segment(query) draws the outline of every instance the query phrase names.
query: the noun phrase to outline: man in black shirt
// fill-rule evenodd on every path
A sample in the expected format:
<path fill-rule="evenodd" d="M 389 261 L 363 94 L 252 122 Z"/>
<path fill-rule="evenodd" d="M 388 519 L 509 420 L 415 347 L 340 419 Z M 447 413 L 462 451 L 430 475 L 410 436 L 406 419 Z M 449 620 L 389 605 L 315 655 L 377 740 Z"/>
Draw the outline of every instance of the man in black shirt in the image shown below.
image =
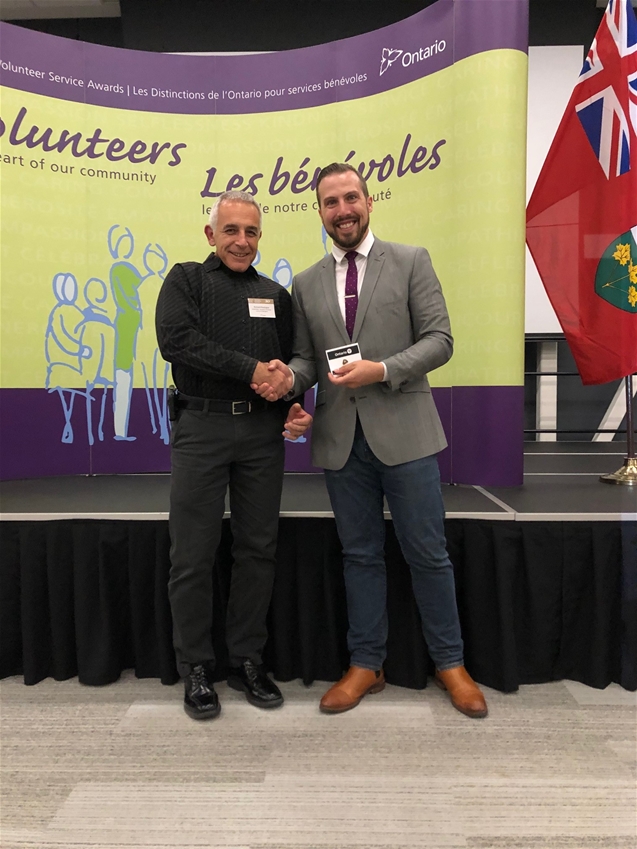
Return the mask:
<path fill-rule="evenodd" d="M 157 302 L 156 327 L 161 355 L 171 363 L 176 390 L 171 456 L 172 469 L 170 515 L 171 557 L 169 593 L 174 625 L 174 642 L 179 671 L 185 681 L 184 709 L 195 720 L 216 717 L 221 710 L 213 685 L 214 655 L 211 638 L 213 562 L 220 537 L 227 487 L 230 491 L 233 566 L 225 630 L 231 668 L 227 684 L 246 693 L 248 701 L 259 707 L 277 707 L 283 703 L 281 692 L 261 668 L 262 652 L 267 636 L 266 617 L 272 590 L 284 461 L 284 436 L 294 440 L 308 428 L 312 419 L 298 404 L 270 403 L 259 397 L 249 385 L 273 381 L 267 365 L 271 359 L 290 360 L 292 345 L 291 299 L 286 289 L 259 274 L 252 266 L 261 234 L 261 211 L 252 194 L 231 191 L 221 196 L 213 208 L 205 231 L 209 244 L 217 248 L 202 264 L 192 262 L 174 265 L 164 282 Z"/>

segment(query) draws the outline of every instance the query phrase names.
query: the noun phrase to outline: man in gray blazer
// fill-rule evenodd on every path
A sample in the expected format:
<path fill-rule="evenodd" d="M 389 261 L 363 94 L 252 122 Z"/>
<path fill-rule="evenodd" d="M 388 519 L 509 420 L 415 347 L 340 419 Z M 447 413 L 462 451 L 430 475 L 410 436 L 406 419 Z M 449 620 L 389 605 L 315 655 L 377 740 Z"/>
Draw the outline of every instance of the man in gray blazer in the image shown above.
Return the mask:
<path fill-rule="evenodd" d="M 368 225 L 373 203 L 363 178 L 350 165 L 335 163 L 323 169 L 317 180 L 318 212 L 333 243 L 333 252 L 295 278 L 292 292 L 295 338 L 289 369 L 279 360 L 269 365 L 286 373 L 291 393 L 298 395 L 318 382 L 312 445 L 312 461 L 325 469 L 325 478 L 343 550 L 349 622 L 350 669 L 324 696 L 319 707 L 328 714 L 354 708 L 365 695 L 380 692 L 385 685 L 382 667 L 386 654 L 387 629 L 383 497 L 387 499 L 399 543 L 410 569 L 427 645 L 436 666 L 436 682 L 449 692 L 454 707 L 470 717 L 484 717 L 488 713 L 484 697 L 465 669 L 452 566 L 447 554 L 444 532 L 444 512 L 436 454 L 447 445 L 426 375 L 451 358 L 453 341 L 442 291 L 426 249 L 376 240 Z M 256 390 L 269 400 L 275 400 L 279 393 L 262 383 Z"/>

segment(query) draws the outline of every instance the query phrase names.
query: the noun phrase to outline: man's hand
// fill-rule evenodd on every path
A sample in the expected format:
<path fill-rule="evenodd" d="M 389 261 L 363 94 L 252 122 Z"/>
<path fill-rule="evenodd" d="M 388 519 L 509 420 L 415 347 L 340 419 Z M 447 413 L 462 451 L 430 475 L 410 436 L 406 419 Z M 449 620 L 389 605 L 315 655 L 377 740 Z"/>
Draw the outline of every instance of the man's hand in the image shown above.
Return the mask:
<path fill-rule="evenodd" d="M 269 401 L 276 401 L 285 395 L 292 389 L 293 383 L 293 376 L 291 370 L 281 360 L 273 359 L 269 364 L 259 363 L 253 375 L 253 380 L 250 387 L 259 395 Z M 262 366 L 265 367 L 265 371 L 259 368 Z"/>
<path fill-rule="evenodd" d="M 250 386 L 253 387 L 262 383 L 269 378 L 268 363 L 262 362 L 258 362 L 253 373 Z"/>
<path fill-rule="evenodd" d="M 382 381 L 384 380 L 384 368 L 382 363 L 365 360 L 360 360 L 342 366 L 333 373 L 328 373 L 328 378 L 333 384 L 350 388 L 356 388 Z"/>
<path fill-rule="evenodd" d="M 294 403 L 289 410 L 286 422 L 285 421 L 283 436 L 289 440 L 294 441 L 304 434 L 312 423 L 313 419 L 311 415 L 304 410 L 299 403 Z"/>

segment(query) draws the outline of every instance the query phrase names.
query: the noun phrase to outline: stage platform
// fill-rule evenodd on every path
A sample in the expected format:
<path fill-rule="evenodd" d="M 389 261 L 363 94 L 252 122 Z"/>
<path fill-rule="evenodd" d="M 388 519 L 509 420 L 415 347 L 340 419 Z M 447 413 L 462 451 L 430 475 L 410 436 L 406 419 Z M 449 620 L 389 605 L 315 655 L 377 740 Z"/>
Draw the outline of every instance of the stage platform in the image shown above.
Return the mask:
<path fill-rule="evenodd" d="M 637 521 L 637 489 L 600 484 L 598 476 L 614 471 L 621 466 L 625 454 L 620 443 L 545 443 L 527 443 L 525 450 L 525 477 L 523 486 L 506 488 L 442 485 L 447 519 L 480 519 L 496 521 Z M 168 519 L 170 477 L 166 474 L 145 475 L 79 476 L 0 482 L 0 521 L 39 521 L 85 519 L 160 521 Z M 282 518 L 333 518 L 323 475 L 286 473 L 280 513 Z"/>
<path fill-rule="evenodd" d="M 637 489 L 602 484 L 597 478 L 620 467 L 625 453 L 623 443 L 526 443 L 524 485 L 516 487 L 443 486 L 449 554 L 454 564 L 468 668 L 480 682 L 506 692 L 523 684 L 569 678 L 599 688 L 613 682 L 637 690 Z M 132 668 L 139 677 L 159 677 L 167 685 L 177 680 L 171 641 L 171 622 L 166 589 L 169 567 L 168 474 L 53 478 L 0 483 L 0 542 L 4 559 L 0 574 L 0 677 L 21 674 L 30 685 L 50 676 L 61 680 L 78 674 L 81 683 L 100 685 L 117 679 L 123 669 Z M 336 680 L 347 663 L 345 639 L 347 622 L 340 547 L 322 474 L 285 474 L 276 576 L 265 661 L 278 680 Z M 417 688 L 426 686 L 431 670 L 411 589 L 409 573 L 388 520 L 387 538 L 389 642 L 385 673 L 392 683 Z M 215 568 L 215 640 L 219 677 L 224 677 L 226 658 L 222 627 L 232 565 L 230 525 L 226 521 Z"/>

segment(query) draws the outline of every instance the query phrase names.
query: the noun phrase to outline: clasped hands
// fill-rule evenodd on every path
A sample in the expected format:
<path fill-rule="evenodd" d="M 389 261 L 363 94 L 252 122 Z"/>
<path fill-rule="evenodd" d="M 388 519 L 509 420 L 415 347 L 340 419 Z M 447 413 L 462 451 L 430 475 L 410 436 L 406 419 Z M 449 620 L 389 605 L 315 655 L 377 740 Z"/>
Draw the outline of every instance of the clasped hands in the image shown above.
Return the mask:
<path fill-rule="evenodd" d="M 252 376 L 251 388 L 267 401 L 273 402 L 283 397 L 292 389 L 294 380 L 292 372 L 287 365 L 280 360 L 274 359 L 267 363 L 259 362 L 256 367 Z"/>
<path fill-rule="evenodd" d="M 269 401 L 276 401 L 288 393 L 292 389 L 294 382 L 292 371 L 280 360 L 274 359 L 267 363 L 258 363 L 253 374 L 251 388 L 259 395 Z M 326 376 L 332 384 L 349 388 L 357 388 L 384 380 L 385 370 L 382 363 L 366 360 L 359 360 L 342 366 Z"/>
<path fill-rule="evenodd" d="M 286 364 L 276 359 L 266 363 L 258 362 L 252 377 L 251 388 L 265 400 L 273 402 L 281 398 L 292 390 L 294 381 L 293 374 Z M 295 403 L 290 407 L 284 427 L 283 436 L 292 441 L 297 440 L 312 424 L 313 418 L 309 413 L 305 412 L 299 403 Z"/>
<path fill-rule="evenodd" d="M 259 396 L 270 402 L 277 401 L 293 389 L 294 381 L 293 373 L 285 363 L 278 359 L 274 359 L 267 363 L 259 362 L 253 372 L 251 387 Z M 385 372 L 383 364 L 367 360 L 360 360 L 343 366 L 328 375 L 328 379 L 334 384 L 347 387 L 351 389 L 383 381 Z M 293 441 L 302 435 L 312 423 L 312 416 L 305 412 L 299 404 L 295 403 L 290 409 L 285 425 L 284 436 Z"/>

